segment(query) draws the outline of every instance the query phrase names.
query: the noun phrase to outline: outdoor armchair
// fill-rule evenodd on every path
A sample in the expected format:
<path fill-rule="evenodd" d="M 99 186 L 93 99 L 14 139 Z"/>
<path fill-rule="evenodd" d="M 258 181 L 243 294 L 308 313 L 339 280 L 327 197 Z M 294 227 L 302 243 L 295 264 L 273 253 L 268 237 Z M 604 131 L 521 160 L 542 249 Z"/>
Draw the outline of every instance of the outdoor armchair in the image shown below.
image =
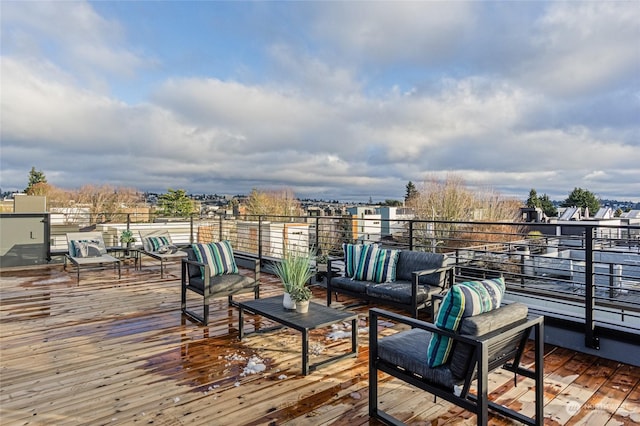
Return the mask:
<path fill-rule="evenodd" d="M 369 383 L 369 415 L 387 424 L 398 425 L 404 423 L 378 407 L 378 372 L 383 372 L 474 413 L 477 417 L 477 425 L 487 425 L 489 409 L 528 425 L 543 425 L 544 419 L 543 351 L 544 347 L 543 316 L 529 316 L 526 304 L 514 303 L 471 316 L 458 316 L 459 325 L 452 330 L 433 324 L 376 308 L 370 310 Z M 534 417 L 515 411 L 488 399 L 488 374 L 500 366 L 519 375 L 534 379 Z M 524 368 L 520 364 L 527 340 L 533 331 L 534 340 L 534 369 Z M 380 337 L 378 327 L 383 321 L 406 325 L 411 328 L 388 336 Z M 445 299 L 446 309 L 452 309 Z"/>
<path fill-rule="evenodd" d="M 187 257 L 182 260 L 181 283 L 181 309 L 186 316 L 204 325 L 208 325 L 210 299 L 227 297 L 229 305 L 236 306 L 232 296 L 239 294 L 253 293 L 255 300 L 259 298 L 260 263 L 258 259 L 248 257 L 234 253 L 228 240 L 223 242 L 204 244 L 194 244 L 186 249 Z M 192 291 L 203 297 L 203 309 L 201 315 L 187 308 L 187 291 Z M 244 275 L 240 273 L 239 267 L 251 270 L 251 275 Z"/>
<path fill-rule="evenodd" d="M 80 283 L 80 270 L 90 268 L 99 268 L 107 266 L 112 266 L 118 270 L 118 278 L 121 278 L 121 264 L 120 260 L 108 254 L 101 232 L 75 232 L 66 234 L 68 248 L 68 252 L 65 256 L 64 269 L 67 270 L 67 263 L 69 262 L 75 267 L 77 275 L 77 282 Z"/>
<path fill-rule="evenodd" d="M 172 243 L 171 236 L 167 230 L 154 230 L 152 231 L 139 231 L 142 244 L 142 248 L 139 249 L 140 253 L 150 257 L 156 260 L 160 261 L 160 266 L 161 278 L 164 278 L 165 263 L 173 261 L 175 262 L 179 261 L 187 256 L 186 252 Z M 140 266 L 142 266 L 142 256 L 140 259 Z"/>

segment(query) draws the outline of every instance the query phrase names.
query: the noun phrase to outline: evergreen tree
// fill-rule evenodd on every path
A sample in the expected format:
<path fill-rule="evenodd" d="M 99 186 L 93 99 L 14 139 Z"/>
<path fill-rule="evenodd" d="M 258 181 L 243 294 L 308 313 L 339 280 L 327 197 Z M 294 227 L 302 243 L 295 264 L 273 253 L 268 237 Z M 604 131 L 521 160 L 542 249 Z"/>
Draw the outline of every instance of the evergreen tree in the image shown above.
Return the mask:
<path fill-rule="evenodd" d="M 34 186 L 40 183 L 47 183 L 47 179 L 42 171 L 36 171 L 35 167 L 32 167 L 31 171 L 29 172 L 28 185 L 24 191 L 25 193 L 29 194 Z"/>
<path fill-rule="evenodd" d="M 598 199 L 595 194 L 587 190 L 580 188 L 575 187 L 568 197 L 562 204 L 563 207 L 570 207 L 574 206 L 579 207 L 583 209 L 588 208 L 590 214 L 594 214 L 600 208 L 600 203 Z"/>
<path fill-rule="evenodd" d="M 537 194 L 536 190 L 535 189 L 531 189 L 529 195 L 529 197 L 526 202 L 526 206 L 530 208 L 534 208 L 541 207 L 541 201 Z"/>
<path fill-rule="evenodd" d="M 158 197 L 158 206 L 160 213 L 165 216 L 180 217 L 188 216 L 193 213 L 195 213 L 195 207 L 193 201 L 187 195 L 183 189 L 175 190 L 169 188 L 167 193 L 163 194 Z"/>
<path fill-rule="evenodd" d="M 540 206 L 547 217 L 553 217 L 557 216 L 557 209 L 547 194 L 544 194 L 540 197 L 539 198 Z"/>
<path fill-rule="evenodd" d="M 416 188 L 412 181 L 409 181 L 406 187 L 405 203 L 406 203 L 417 197 L 419 193 Z"/>
<path fill-rule="evenodd" d="M 547 217 L 552 217 L 557 216 L 557 209 L 549 198 L 547 194 L 543 194 L 542 196 L 538 196 L 536 190 L 532 188 L 529 193 L 529 197 L 526 202 L 527 207 L 534 208 L 541 208 L 544 213 Z"/>

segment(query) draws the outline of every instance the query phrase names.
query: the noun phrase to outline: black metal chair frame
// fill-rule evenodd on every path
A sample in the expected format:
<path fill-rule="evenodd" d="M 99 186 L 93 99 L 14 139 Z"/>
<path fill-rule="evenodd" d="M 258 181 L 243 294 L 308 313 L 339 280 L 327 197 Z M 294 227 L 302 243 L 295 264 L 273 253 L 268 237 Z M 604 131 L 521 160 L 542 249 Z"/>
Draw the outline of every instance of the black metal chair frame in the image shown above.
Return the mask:
<path fill-rule="evenodd" d="M 253 292 L 255 300 L 259 298 L 260 264 L 259 260 L 242 256 L 234 252 L 234 258 L 238 267 L 251 269 L 254 274 L 255 286 L 251 289 L 242 289 L 232 292 L 216 292 L 213 287 L 215 284 L 215 277 L 211 277 L 209 265 L 197 261 L 184 258 L 182 259 L 181 276 L 181 309 L 184 315 L 193 320 L 204 325 L 208 325 L 209 315 L 209 305 L 210 299 L 214 298 L 227 297 L 229 306 L 233 306 L 237 307 L 237 303 L 233 299 L 233 295 Z M 203 314 L 202 316 L 187 308 L 186 298 L 187 294 L 187 289 L 203 296 Z M 203 290 L 197 287 L 190 285 L 189 265 L 205 268 Z"/>
<path fill-rule="evenodd" d="M 373 307 L 370 311 L 369 382 L 369 415 L 389 425 L 402 425 L 403 423 L 378 407 L 378 370 L 386 373 L 476 414 L 478 425 L 488 425 L 488 409 L 528 425 L 542 425 L 544 421 L 544 403 L 543 366 L 544 344 L 543 316 L 529 317 L 526 321 L 511 328 L 476 338 L 472 338 L 441 329 L 430 323 L 379 309 Z M 456 341 L 466 343 L 474 347 L 474 353 L 459 397 L 449 390 L 430 382 L 416 374 L 380 359 L 378 355 L 378 318 L 384 318 L 388 320 L 450 337 Z M 488 374 L 500 366 L 515 373 L 516 384 L 518 374 L 533 379 L 535 383 L 535 419 L 488 400 Z M 492 348 L 506 339 L 514 338 L 518 333 L 522 335 L 519 346 L 506 356 L 490 363 Z M 532 331 L 535 341 L 535 358 L 533 371 L 519 366 L 524 347 Z M 469 393 L 472 383 L 477 377 L 477 386 L 475 395 Z"/>
<path fill-rule="evenodd" d="M 80 273 L 81 269 L 103 269 L 106 267 L 111 266 L 118 271 L 118 279 L 121 279 L 121 260 L 108 254 L 103 254 L 102 256 L 81 258 L 72 256 L 69 252 L 64 254 L 64 260 L 63 269 L 67 271 L 67 266 L 68 262 L 71 263 L 76 270 L 77 279 L 77 283 L 80 284 Z M 67 239 L 68 245 L 72 239 L 98 239 L 103 246 L 104 243 L 101 232 L 76 232 L 67 234 Z M 105 245 L 105 250 L 108 250 Z"/>

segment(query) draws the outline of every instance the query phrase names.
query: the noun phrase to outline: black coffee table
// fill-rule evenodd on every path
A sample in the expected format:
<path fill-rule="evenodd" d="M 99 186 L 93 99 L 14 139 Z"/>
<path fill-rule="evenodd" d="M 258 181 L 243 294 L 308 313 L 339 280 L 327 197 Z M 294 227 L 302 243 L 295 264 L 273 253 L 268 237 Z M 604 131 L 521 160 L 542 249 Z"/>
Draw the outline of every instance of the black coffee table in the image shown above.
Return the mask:
<path fill-rule="evenodd" d="M 243 314 L 245 310 L 251 313 L 263 316 L 282 325 L 302 332 L 302 375 L 307 375 L 310 371 L 315 370 L 321 366 L 335 362 L 345 358 L 357 356 L 358 348 L 357 340 L 358 336 L 357 314 L 350 312 L 333 309 L 317 303 L 311 302 L 307 313 L 298 313 L 294 310 L 286 310 L 283 306 L 283 295 L 266 298 L 238 302 L 239 314 L 239 337 L 241 341 L 245 335 L 243 328 Z M 343 321 L 351 321 L 352 334 L 351 338 L 352 348 L 350 352 L 335 356 L 314 364 L 309 364 L 309 331 L 337 323 Z M 264 330 L 256 330 L 252 333 L 271 330 L 277 327 Z"/>

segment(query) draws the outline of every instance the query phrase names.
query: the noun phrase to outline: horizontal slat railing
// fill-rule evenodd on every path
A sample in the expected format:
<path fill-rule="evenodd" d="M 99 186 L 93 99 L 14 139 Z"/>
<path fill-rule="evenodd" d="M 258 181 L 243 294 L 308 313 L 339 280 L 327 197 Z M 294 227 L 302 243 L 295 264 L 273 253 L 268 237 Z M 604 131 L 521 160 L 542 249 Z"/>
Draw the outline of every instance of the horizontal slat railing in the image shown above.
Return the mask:
<path fill-rule="evenodd" d="M 388 248 L 446 253 L 454 264 L 458 281 L 503 275 L 510 296 L 522 298 L 553 315 L 567 317 L 583 324 L 587 346 L 597 346 L 597 327 L 619 328 L 640 335 L 640 225 L 607 225 L 587 222 L 567 223 L 476 222 L 370 218 L 358 216 L 252 216 L 230 217 L 225 216 L 173 218 L 125 214 L 65 215 L 45 216 L 46 240 L 40 243 L 50 255 L 63 253 L 66 249 L 65 233 L 71 230 L 101 230 L 107 245 L 119 245 L 119 234 L 126 229 L 134 231 L 140 245 L 138 230 L 167 229 L 175 243 L 182 244 L 229 239 L 235 249 L 261 259 L 276 260 L 290 250 L 313 250 L 320 260 L 324 255 L 341 256 L 343 243 L 375 243 Z M 2 225 L 10 228 L 11 215 L 2 215 Z"/>

